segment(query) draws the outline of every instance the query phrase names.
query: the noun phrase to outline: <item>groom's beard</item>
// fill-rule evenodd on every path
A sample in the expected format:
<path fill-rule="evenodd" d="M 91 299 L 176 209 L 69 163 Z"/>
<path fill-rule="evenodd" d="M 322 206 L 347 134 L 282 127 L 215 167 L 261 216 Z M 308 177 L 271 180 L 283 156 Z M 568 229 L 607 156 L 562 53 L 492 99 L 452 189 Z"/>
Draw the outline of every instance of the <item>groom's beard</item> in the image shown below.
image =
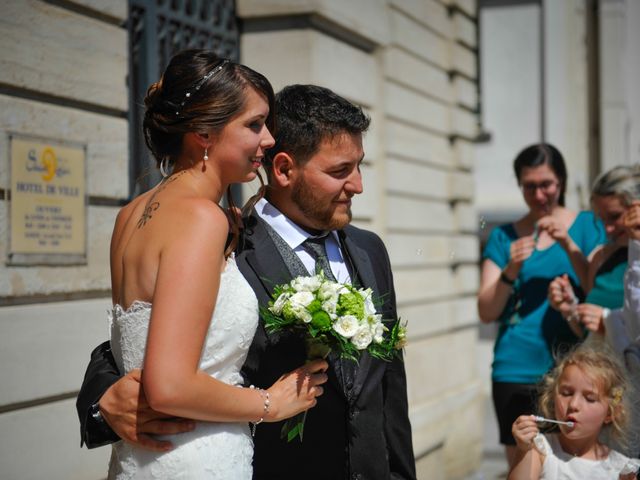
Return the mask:
<path fill-rule="evenodd" d="M 338 212 L 338 206 L 332 201 L 335 199 L 318 195 L 314 193 L 314 189 L 307 184 L 301 177 L 292 186 L 291 198 L 292 200 L 305 217 L 310 219 L 317 223 L 321 230 L 332 230 L 341 229 L 350 223 L 352 216 L 350 207 L 344 212 Z"/>

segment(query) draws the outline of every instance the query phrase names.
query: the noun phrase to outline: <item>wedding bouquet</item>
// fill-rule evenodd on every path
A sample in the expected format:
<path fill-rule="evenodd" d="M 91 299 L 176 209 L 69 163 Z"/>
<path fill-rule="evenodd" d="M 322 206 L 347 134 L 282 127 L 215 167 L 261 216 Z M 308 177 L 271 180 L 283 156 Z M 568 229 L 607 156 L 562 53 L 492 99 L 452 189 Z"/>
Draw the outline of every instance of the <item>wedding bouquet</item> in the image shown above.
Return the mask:
<path fill-rule="evenodd" d="M 324 358 L 331 350 L 342 357 L 357 361 L 362 351 L 366 351 L 373 357 L 389 361 L 406 345 L 406 326 L 397 320 L 390 329 L 383 323 L 382 315 L 377 313 L 371 289 L 359 289 L 350 285 L 327 280 L 321 270 L 318 275 L 297 277 L 287 284 L 275 287 L 272 300 L 262 313 L 267 331 L 273 333 L 287 329 L 301 333 L 307 344 L 307 359 Z M 302 442 L 304 423 L 306 412 L 288 420 L 283 427 L 281 435 L 291 441 L 298 435 Z"/>

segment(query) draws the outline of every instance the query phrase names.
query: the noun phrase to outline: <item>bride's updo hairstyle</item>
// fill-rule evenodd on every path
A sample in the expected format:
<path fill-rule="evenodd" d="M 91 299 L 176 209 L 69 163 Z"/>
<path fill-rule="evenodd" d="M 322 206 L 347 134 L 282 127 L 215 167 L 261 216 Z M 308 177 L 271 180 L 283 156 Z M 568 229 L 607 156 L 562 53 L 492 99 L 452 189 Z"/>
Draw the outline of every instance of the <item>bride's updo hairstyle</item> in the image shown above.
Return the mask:
<path fill-rule="evenodd" d="M 145 109 L 143 128 L 145 143 L 154 157 L 159 167 L 164 160 L 168 167 L 173 166 L 181 152 L 184 133 L 192 132 L 204 134 L 210 132 L 219 133 L 245 106 L 246 90 L 250 87 L 263 96 L 269 105 L 270 113 L 266 121 L 267 127 L 271 130 L 273 126 L 274 96 L 272 86 L 264 76 L 248 67 L 219 57 L 212 50 L 193 49 L 180 52 L 171 59 L 160 80 L 149 87 L 144 101 Z"/>
<path fill-rule="evenodd" d="M 274 94 L 272 86 L 264 76 L 246 66 L 218 57 L 212 50 L 192 49 L 180 52 L 171 59 L 160 80 L 149 87 L 144 102 L 146 108 L 143 123 L 143 131 L 146 144 L 156 161 L 158 167 L 170 168 L 174 166 L 182 150 L 184 134 L 191 132 L 204 134 L 209 132 L 218 133 L 236 116 L 242 112 L 245 106 L 247 88 L 252 88 L 264 97 L 269 107 L 269 115 L 266 120 L 266 127 L 273 131 L 274 124 Z M 238 242 L 240 221 L 229 188 L 227 192 L 230 220 L 231 238 L 224 250 L 227 258 L 235 248 Z"/>

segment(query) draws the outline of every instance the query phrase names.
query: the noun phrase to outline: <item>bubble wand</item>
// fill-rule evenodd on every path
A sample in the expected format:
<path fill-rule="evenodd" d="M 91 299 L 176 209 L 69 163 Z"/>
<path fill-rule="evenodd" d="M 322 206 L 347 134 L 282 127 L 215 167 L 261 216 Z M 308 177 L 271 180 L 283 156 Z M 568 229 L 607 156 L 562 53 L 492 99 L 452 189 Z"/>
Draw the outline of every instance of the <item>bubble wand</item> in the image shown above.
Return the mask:
<path fill-rule="evenodd" d="M 536 422 L 545 423 L 552 423 L 556 424 L 565 425 L 571 428 L 575 426 L 575 422 L 571 421 L 562 421 L 550 419 L 541 416 L 537 416 L 533 415 L 534 419 Z"/>

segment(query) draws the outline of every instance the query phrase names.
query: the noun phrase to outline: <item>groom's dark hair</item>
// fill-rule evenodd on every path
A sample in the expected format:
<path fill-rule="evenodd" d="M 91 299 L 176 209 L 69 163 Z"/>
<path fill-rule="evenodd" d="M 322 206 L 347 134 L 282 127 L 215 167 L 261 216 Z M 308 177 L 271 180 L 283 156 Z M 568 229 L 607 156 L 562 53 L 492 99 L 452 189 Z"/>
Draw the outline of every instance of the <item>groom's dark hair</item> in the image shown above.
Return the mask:
<path fill-rule="evenodd" d="M 275 137 L 275 145 L 265 153 L 265 162 L 270 165 L 275 155 L 281 152 L 285 152 L 293 157 L 299 164 L 304 163 L 317 151 L 321 142 L 342 133 L 355 134 L 362 134 L 369 128 L 370 118 L 363 112 L 362 108 L 352 103 L 328 89 L 314 85 L 306 85 L 295 84 L 286 87 L 276 94 L 275 101 L 276 122 Z"/>

